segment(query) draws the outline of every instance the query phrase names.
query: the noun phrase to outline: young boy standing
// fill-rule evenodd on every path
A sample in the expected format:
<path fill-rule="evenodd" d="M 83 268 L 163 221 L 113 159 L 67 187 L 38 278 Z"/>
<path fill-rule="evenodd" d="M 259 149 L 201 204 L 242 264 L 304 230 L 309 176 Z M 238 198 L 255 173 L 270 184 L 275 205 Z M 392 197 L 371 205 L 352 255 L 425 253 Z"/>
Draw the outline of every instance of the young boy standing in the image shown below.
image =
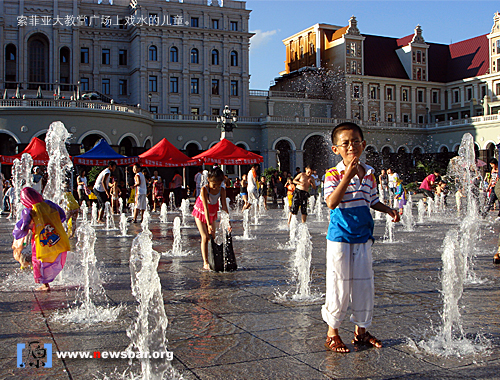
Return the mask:
<path fill-rule="evenodd" d="M 397 211 L 379 202 L 374 169 L 359 161 L 361 155 L 366 145 L 361 128 L 354 123 L 346 122 L 336 126 L 332 132 L 332 151 L 343 159 L 337 166 L 328 170 L 325 176 L 324 187 L 325 200 L 330 210 L 330 220 L 327 236 L 326 285 L 326 297 L 325 304 L 322 308 L 322 317 L 329 327 L 325 346 L 335 352 L 346 353 L 350 351 L 342 341 L 337 331 L 345 316 L 350 300 L 352 312 L 351 320 L 355 325 L 353 344 L 378 347 L 383 347 L 381 342 L 365 330 L 371 325 L 374 305 L 374 284 L 371 247 L 373 243 L 373 231 L 374 223 L 370 213 L 370 208 L 389 214 L 395 222 L 399 221 L 399 215 Z"/>

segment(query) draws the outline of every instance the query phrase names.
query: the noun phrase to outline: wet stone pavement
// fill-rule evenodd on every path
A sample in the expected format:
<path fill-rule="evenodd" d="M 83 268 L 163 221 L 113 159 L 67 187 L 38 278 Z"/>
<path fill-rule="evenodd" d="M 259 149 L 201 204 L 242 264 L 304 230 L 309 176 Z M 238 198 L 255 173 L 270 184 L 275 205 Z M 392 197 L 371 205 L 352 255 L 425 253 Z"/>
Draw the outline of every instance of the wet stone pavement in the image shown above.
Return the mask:
<path fill-rule="evenodd" d="M 167 332 L 169 350 L 175 355 L 171 365 L 188 379 L 500 379 L 500 267 L 492 265 L 500 223 L 494 221 L 493 213 L 481 223 L 481 236 L 477 245 L 474 269 L 482 284 L 466 285 L 460 306 L 464 331 L 471 337 L 483 335 L 490 347 L 481 355 L 441 357 L 413 348 L 408 339 L 417 342 L 434 335 L 441 324 L 441 254 L 444 235 L 460 221 L 452 211 L 437 215 L 416 226 L 414 232 L 405 232 L 401 225 L 396 226 L 393 244 L 382 242 L 386 220 L 376 220 L 375 235 L 377 240 L 373 247 L 375 282 L 375 313 L 370 332 L 383 341 L 384 348 L 355 350 L 351 342 L 354 327 L 347 317 L 340 330 L 341 336 L 352 352 L 347 354 L 332 353 L 324 348 L 327 327 L 320 316 L 324 297 L 305 302 L 284 300 L 276 295 L 295 291 L 291 269 L 294 250 L 276 249 L 290 238 L 280 209 L 272 209 L 250 230 L 255 240 L 233 240 L 239 268 L 235 273 L 216 273 L 203 271 L 197 230 L 191 217 L 188 228 L 182 228 L 183 248 L 191 253 L 181 257 L 162 256 L 158 268 L 166 313 L 169 320 Z M 53 352 L 52 368 L 17 368 L 17 344 L 35 341 L 52 344 L 53 351 L 123 351 L 131 341 L 125 332 L 137 317 L 137 303 L 131 292 L 131 282 L 128 262 L 133 237 L 121 238 L 118 231 L 107 232 L 97 228 L 96 253 L 109 303 L 123 307 L 117 322 L 92 325 L 65 324 L 53 321 L 51 316 L 73 305 L 77 287 L 58 283 L 50 293 L 35 293 L 31 273 L 19 271 L 10 249 L 13 224 L 2 216 L 0 220 L 0 310 L 1 314 L 0 337 L 3 349 L 0 355 L 0 379 L 91 379 L 125 371 L 131 365 L 127 359 L 58 359 Z M 326 210 L 320 223 L 314 214 L 309 216 L 308 225 L 313 244 L 311 290 L 317 296 L 325 291 Z M 158 213 L 152 215 L 153 246 L 159 253 L 172 249 L 172 218 L 178 214 L 169 213 L 169 224 L 160 224 Z M 233 236 L 242 236 L 242 216 L 232 216 Z M 135 235 L 141 230 L 140 224 L 130 224 L 128 234 Z M 131 367 L 135 372 L 139 367 L 136 359 Z"/>

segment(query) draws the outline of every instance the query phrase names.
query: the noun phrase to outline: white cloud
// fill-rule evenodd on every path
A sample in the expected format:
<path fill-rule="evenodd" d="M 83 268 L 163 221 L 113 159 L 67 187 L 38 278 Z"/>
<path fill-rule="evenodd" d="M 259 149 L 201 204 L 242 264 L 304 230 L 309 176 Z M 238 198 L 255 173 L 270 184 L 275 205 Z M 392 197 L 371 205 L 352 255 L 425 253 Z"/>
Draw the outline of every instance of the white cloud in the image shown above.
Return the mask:
<path fill-rule="evenodd" d="M 268 43 L 271 38 L 271 36 L 275 35 L 279 30 L 263 31 L 259 29 L 259 30 L 250 31 L 251 33 L 255 33 L 255 35 L 250 39 L 250 43 L 251 43 L 250 47 L 254 49 L 262 45 L 264 45 Z"/>

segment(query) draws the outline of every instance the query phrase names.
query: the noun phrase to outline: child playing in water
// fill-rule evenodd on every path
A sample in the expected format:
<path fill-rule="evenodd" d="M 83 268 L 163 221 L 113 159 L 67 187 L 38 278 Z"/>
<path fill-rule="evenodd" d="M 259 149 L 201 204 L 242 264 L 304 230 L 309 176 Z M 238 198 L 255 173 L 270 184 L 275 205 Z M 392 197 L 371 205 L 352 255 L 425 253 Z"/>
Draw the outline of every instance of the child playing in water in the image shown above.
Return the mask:
<path fill-rule="evenodd" d="M 209 171 L 208 176 L 208 184 L 201 187 L 201 192 L 196 201 L 192 214 L 195 218 L 195 221 L 201 236 L 201 249 L 203 261 L 203 269 L 208 270 L 210 269 L 208 259 L 208 241 L 210 235 L 215 236 L 217 213 L 219 209 L 219 198 L 220 198 L 223 211 L 228 212 L 226 201 L 226 190 L 222 187 L 222 183 L 224 180 L 224 174 L 220 168 L 216 168 Z M 206 215 L 209 216 L 207 221 Z"/>
<path fill-rule="evenodd" d="M 32 247 L 32 256 L 33 272 L 36 283 L 42 283 L 42 286 L 36 289 L 43 291 L 50 291 L 49 283 L 53 281 L 58 274 L 63 269 L 66 259 L 66 253 L 70 248 L 68 236 L 64 230 L 62 223 L 66 220 L 66 216 L 63 210 L 59 206 L 48 200 L 44 200 L 42 196 L 35 190 L 29 187 L 27 187 L 21 190 L 20 201 L 26 207 L 22 212 L 21 219 L 17 222 L 13 232 L 14 239 L 18 240 L 24 238 L 30 230 L 33 232 Z"/>
<path fill-rule="evenodd" d="M 402 181 L 399 177 L 396 181 L 396 187 L 395 198 L 398 202 L 399 214 L 402 215 L 403 213 L 403 209 L 407 202 L 406 192 L 403 186 Z"/>
<path fill-rule="evenodd" d="M 374 169 L 359 161 L 361 155 L 366 145 L 361 128 L 354 123 L 346 122 L 338 125 L 332 130 L 332 151 L 343 159 L 337 166 L 328 170 L 325 175 L 324 188 L 325 201 L 330 209 L 330 221 L 327 234 L 326 295 L 325 304 L 322 308 L 323 319 L 329 325 L 325 347 L 334 352 L 345 353 L 350 351 L 340 338 L 338 330 L 351 302 L 352 311 L 351 320 L 356 325 L 352 344 L 356 346 L 382 347 L 382 342 L 365 330 L 371 325 L 374 305 L 374 282 L 372 264 L 372 251 L 374 223 L 370 213 L 370 208 L 390 215 L 396 223 L 399 219 L 399 212 L 379 202 Z"/>

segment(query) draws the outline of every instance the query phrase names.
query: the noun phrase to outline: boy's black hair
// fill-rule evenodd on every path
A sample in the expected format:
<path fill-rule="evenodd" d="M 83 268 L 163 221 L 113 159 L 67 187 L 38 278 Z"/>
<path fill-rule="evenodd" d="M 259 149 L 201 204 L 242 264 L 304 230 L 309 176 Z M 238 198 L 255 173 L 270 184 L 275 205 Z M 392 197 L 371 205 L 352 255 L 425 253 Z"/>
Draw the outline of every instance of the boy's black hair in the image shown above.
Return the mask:
<path fill-rule="evenodd" d="M 498 160 L 496 158 L 492 158 L 489 160 L 489 164 L 493 164 L 498 165 Z"/>
<path fill-rule="evenodd" d="M 114 161 L 109 161 L 108 163 L 108 167 L 111 168 L 113 166 L 117 166 L 116 162 Z"/>
<path fill-rule="evenodd" d="M 358 132 L 361 138 L 361 140 L 364 140 L 363 133 L 361 129 L 357 124 L 350 122 L 344 122 L 339 124 L 332 130 L 331 137 L 333 146 L 334 145 L 336 145 L 336 140 L 339 133 L 346 130 L 352 130 Z"/>
<path fill-rule="evenodd" d="M 209 170 L 207 178 L 208 180 L 221 182 L 225 179 L 223 171 L 218 167 L 210 170 Z"/>

